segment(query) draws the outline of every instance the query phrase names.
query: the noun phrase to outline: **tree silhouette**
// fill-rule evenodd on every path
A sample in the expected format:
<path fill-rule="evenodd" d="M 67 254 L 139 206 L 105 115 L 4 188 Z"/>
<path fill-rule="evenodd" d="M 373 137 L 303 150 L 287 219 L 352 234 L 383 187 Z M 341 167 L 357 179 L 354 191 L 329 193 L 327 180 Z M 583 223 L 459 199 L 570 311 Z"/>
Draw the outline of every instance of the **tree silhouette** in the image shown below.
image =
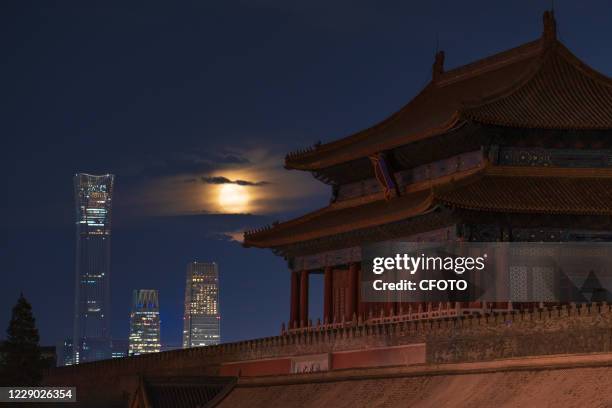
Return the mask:
<path fill-rule="evenodd" d="M 1 369 L 1 380 L 4 385 L 15 386 L 30 386 L 39 384 L 42 378 L 42 363 L 40 351 L 38 343 L 39 339 L 38 331 L 35 326 L 35 321 L 30 303 L 21 294 L 12 310 L 12 316 L 7 331 L 7 339 L 4 343 L 3 347 L 4 351 L 4 357 Z"/>

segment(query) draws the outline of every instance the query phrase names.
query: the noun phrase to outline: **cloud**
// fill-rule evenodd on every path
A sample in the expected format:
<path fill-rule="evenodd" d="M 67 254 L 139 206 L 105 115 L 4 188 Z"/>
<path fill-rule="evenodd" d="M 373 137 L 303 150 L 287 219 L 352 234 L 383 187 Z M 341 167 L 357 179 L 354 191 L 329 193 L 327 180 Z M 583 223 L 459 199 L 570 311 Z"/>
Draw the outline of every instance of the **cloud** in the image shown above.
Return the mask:
<path fill-rule="evenodd" d="M 221 176 L 206 176 L 204 177 L 200 177 L 201 181 L 206 184 L 213 184 L 217 185 L 224 184 L 234 184 L 244 186 L 262 186 L 272 184 L 266 181 L 261 181 L 255 182 L 237 179 L 235 180 L 231 180 L 225 177 Z M 191 181 L 191 179 L 187 181 Z"/>
<path fill-rule="evenodd" d="M 233 154 L 229 154 L 218 157 L 217 163 L 229 164 L 249 164 L 250 162 L 247 158 L 238 156 Z"/>
<path fill-rule="evenodd" d="M 244 230 L 247 228 L 243 228 L 236 230 L 216 233 L 211 235 L 211 238 L 222 241 L 242 243 L 244 239 Z"/>
<path fill-rule="evenodd" d="M 133 169 L 134 175 L 131 186 L 121 201 L 136 214 L 176 216 L 184 214 L 194 215 L 204 213 L 217 214 L 232 213 L 222 206 L 219 197 L 225 185 L 244 186 L 244 193 L 248 195 L 248 204 L 245 213 L 267 216 L 271 214 L 298 214 L 300 209 L 316 208 L 328 204 L 329 186 L 320 183 L 307 172 L 289 172 L 282 167 L 284 151 L 269 150 L 259 147 L 250 149 L 246 145 L 243 151 L 205 151 L 196 149 L 184 153 L 171 152 L 164 156 L 156 156 L 155 159 L 169 158 L 165 160 L 150 160 L 146 166 L 146 177 L 142 172 L 142 165 Z M 232 239 L 238 238 L 236 233 Z"/>
<path fill-rule="evenodd" d="M 158 177 L 168 177 L 186 175 L 194 175 L 207 174 L 223 168 L 241 166 L 251 164 L 248 158 L 234 154 L 225 154 L 209 155 L 208 154 L 175 154 L 170 157 L 154 160 L 140 171 L 140 175 L 153 178 Z"/>

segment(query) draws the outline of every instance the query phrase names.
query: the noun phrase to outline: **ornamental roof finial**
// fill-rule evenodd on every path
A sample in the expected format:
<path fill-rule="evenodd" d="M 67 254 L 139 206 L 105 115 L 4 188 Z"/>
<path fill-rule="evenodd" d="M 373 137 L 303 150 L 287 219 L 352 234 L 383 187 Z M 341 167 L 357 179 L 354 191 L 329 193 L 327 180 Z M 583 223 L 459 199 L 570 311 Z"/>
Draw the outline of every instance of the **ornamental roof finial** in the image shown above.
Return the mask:
<path fill-rule="evenodd" d="M 554 10 L 545 11 L 543 15 L 543 32 L 542 37 L 544 41 L 548 42 L 556 40 L 556 21 L 554 15 Z"/>
<path fill-rule="evenodd" d="M 432 78 L 435 82 L 444 71 L 444 59 L 445 55 L 444 51 L 438 51 L 435 56 L 434 65 L 433 63 L 432 72 Z"/>

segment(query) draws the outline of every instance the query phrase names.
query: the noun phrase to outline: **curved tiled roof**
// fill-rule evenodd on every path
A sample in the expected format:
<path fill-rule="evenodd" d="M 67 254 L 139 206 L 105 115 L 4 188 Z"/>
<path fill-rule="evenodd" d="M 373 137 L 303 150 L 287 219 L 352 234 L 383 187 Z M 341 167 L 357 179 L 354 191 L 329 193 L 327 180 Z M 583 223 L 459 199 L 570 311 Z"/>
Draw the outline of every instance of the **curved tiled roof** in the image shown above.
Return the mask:
<path fill-rule="evenodd" d="M 209 377 L 205 376 L 195 377 L 179 377 L 175 376 L 166 378 L 153 378 L 141 379 L 139 386 L 132 395 L 130 408 L 147 408 L 151 407 L 160 408 L 173 408 L 215 406 L 217 402 L 221 400 L 232 390 L 236 383 L 235 377 Z"/>
<path fill-rule="evenodd" d="M 386 201 L 380 194 L 377 200 L 354 206 L 347 207 L 332 205 L 298 218 L 283 223 L 279 223 L 267 228 L 255 231 L 246 231 L 244 237 L 244 245 L 263 248 L 274 247 L 291 243 L 309 240 L 332 235 L 356 229 L 366 228 L 415 216 L 423 213 L 432 207 L 431 198 L 429 191 L 421 191 L 388 201 Z"/>
<path fill-rule="evenodd" d="M 447 72 L 435 73 L 431 82 L 403 108 L 375 126 L 336 141 L 318 145 L 311 149 L 287 155 L 284 163 L 287 168 L 307 170 L 317 170 L 417 141 L 428 137 L 446 132 L 466 120 L 495 125 L 529 128 L 566 129 L 612 129 L 612 81 L 585 65 L 550 34 L 545 29 L 545 35 L 540 39 Z"/>
<path fill-rule="evenodd" d="M 474 93 L 470 90 L 477 89 L 488 95 L 500 89 L 504 89 L 519 80 L 524 72 L 532 63 L 540 48 L 540 42 L 536 41 L 513 50 L 512 57 L 503 58 L 491 57 L 494 62 L 487 61 L 472 65 L 468 70 L 461 69 L 444 73 L 434 82 L 430 82 L 419 94 L 400 110 L 377 125 L 342 139 L 318 146 L 312 150 L 288 155 L 285 161 L 286 167 L 306 170 L 317 169 L 363 157 L 369 154 L 406 144 L 449 131 L 461 122 L 459 111 L 462 102 L 469 94 L 473 99 Z"/>
<path fill-rule="evenodd" d="M 558 129 L 612 129 L 612 81 L 602 76 L 585 66 L 560 43 L 555 43 L 545 56 L 537 71 L 519 86 L 510 88 L 498 96 L 479 101 L 477 105 L 462 111 L 462 116 L 482 123 L 512 127 Z"/>
<path fill-rule="evenodd" d="M 484 173 L 477 182 L 470 183 L 459 188 L 442 187 L 447 191 L 438 191 L 434 193 L 436 202 L 455 208 L 462 208 L 483 211 L 494 211 L 516 213 L 532 213 L 582 215 L 612 215 L 612 177 L 599 177 L 583 172 L 584 169 L 571 169 L 565 176 L 549 175 L 521 175 L 504 174 L 500 172 L 496 175 Z"/>
<path fill-rule="evenodd" d="M 459 208 L 480 211 L 520 213 L 587 215 L 612 215 L 612 169 L 590 168 L 515 167 L 485 166 L 477 172 L 466 172 L 464 176 L 454 177 L 439 183 L 428 181 L 408 185 L 403 196 L 386 201 L 380 193 L 364 204 L 357 202 L 352 205 L 341 206 L 334 204 L 299 218 L 264 229 L 245 233 L 244 245 L 265 248 L 286 245 L 418 217 L 441 205 L 451 208 Z"/>

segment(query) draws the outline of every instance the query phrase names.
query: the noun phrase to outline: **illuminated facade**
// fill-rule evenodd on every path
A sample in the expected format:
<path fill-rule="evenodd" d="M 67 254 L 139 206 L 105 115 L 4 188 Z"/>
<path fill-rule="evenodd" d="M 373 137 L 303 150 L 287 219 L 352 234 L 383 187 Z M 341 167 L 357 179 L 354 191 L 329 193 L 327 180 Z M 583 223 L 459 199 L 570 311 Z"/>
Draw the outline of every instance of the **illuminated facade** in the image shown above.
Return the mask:
<path fill-rule="evenodd" d="M 57 366 L 68 366 L 73 365 L 73 361 L 74 355 L 72 338 L 67 338 L 56 347 L 57 353 Z"/>
<path fill-rule="evenodd" d="M 187 267 L 183 340 L 183 348 L 213 345 L 220 344 L 219 284 L 218 267 L 216 263 L 192 262 Z"/>
<path fill-rule="evenodd" d="M 121 339 L 112 339 L 111 344 L 111 358 L 122 358 L 128 356 L 129 340 Z"/>
<path fill-rule="evenodd" d="M 535 309 L 540 302 L 423 302 L 410 294 L 404 301 L 372 301 L 363 294 L 367 246 L 392 245 L 399 242 L 588 242 L 609 241 L 612 234 L 612 138 L 612 80 L 588 67 L 558 40 L 554 12 L 548 11 L 543 14 L 543 30 L 541 38 L 447 71 L 444 66 L 444 51 L 438 51 L 433 62 L 431 80 L 412 100 L 385 120 L 345 138 L 286 155 L 284 168 L 306 171 L 333 189 L 329 205 L 294 219 L 245 232 L 244 246 L 270 249 L 288 261 L 290 302 L 288 309 L 290 331 L 321 331 L 321 325 L 313 323 L 309 311 L 311 275 L 323 275 L 322 325 L 329 330 L 361 324 L 395 324 L 399 321 L 442 319 L 458 315 L 487 314 L 494 310 Z M 517 264 L 510 264 L 510 256 L 500 255 L 496 266 L 514 276 L 512 295 L 522 299 L 551 285 L 547 277 L 536 283 L 530 279 L 550 269 L 530 264 L 526 256 Z M 583 293 L 594 293 L 586 286 Z"/>
<path fill-rule="evenodd" d="M 75 288 L 74 343 L 74 363 L 86 362 L 110 358 L 110 259 L 112 203 L 114 174 L 92 175 L 80 173 L 74 176 L 74 187 L 76 210 L 76 261 Z"/>
<path fill-rule="evenodd" d="M 140 289 L 133 292 L 132 310 L 130 316 L 129 356 L 157 352 L 161 351 L 160 332 L 159 303 L 158 290 Z"/>

